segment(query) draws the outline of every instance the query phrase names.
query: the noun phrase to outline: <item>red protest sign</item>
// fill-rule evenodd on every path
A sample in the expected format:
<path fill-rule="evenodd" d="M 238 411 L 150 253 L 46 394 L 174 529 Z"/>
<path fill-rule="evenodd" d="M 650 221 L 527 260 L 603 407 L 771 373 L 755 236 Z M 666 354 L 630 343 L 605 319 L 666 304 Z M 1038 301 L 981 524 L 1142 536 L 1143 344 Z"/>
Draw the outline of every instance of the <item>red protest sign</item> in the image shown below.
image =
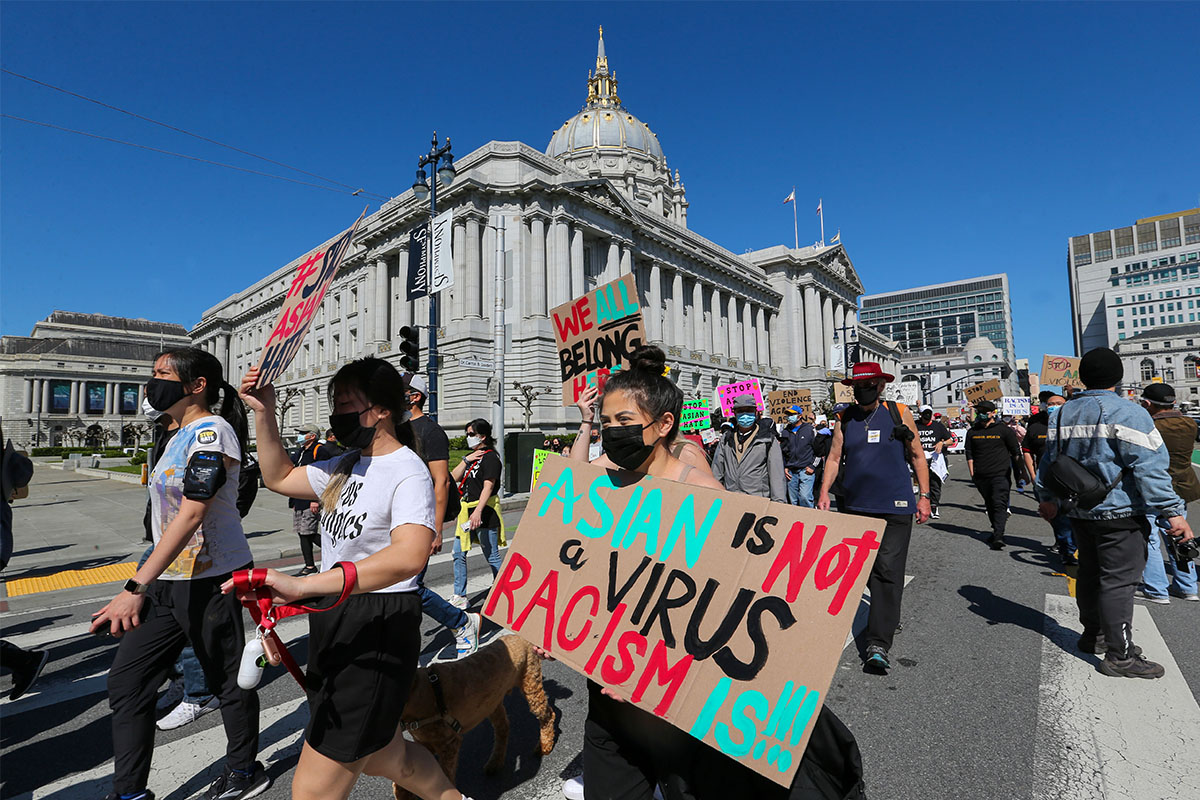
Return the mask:
<path fill-rule="evenodd" d="M 298 351 L 325 294 L 335 277 L 338 269 L 366 212 L 365 209 L 353 226 L 335 239 L 310 252 L 300 260 L 291 281 L 281 309 L 258 364 L 260 371 L 257 387 L 271 383 L 283 373 Z"/>
<path fill-rule="evenodd" d="M 827 692 L 881 540 L 881 522 L 870 518 L 816 511 L 739 494 L 701 488 L 622 471 L 608 471 L 552 454 L 546 459 L 507 557 L 484 605 L 484 615 L 548 651 L 560 661 L 749 768 L 785 786 L 791 782 Z"/>

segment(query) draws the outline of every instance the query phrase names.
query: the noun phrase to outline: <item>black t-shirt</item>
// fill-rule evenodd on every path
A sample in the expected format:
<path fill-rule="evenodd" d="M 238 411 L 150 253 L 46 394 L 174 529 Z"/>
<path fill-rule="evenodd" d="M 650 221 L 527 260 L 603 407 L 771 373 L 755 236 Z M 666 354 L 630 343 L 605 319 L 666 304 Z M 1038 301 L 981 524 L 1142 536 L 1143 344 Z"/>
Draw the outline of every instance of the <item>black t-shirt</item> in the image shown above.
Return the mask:
<path fill-rule="evenodd" d="M 935 421 L 931 421 L 929 425 L 923 425 L 918 420 L 916 425 L 922 449 L 927 452 L 933 451 L 938 442 L 949 440 L 952 438 L 948 430 L 941 422 Z"/>
<path fill-rule="evenodd" d="M 1031 421 L 1026 428 L 1026 434 L 1022 442 L 1022 450 L 1029 453 L 1033 456 L 1035 465 L 1039 462 L 1044 452 L 1046 445 L 1048 427 L 1045 421 Z"/>
<path fill-rule="evenodd" d="M 481 458 L 468 464 L 466 472 L 460 484 L 463 500 L 467 502 L 473 502 L 479 498 L 483 490 L 484 481 L 490 480 L 494 482 L 492 496 L 498 493 L 502 471 L 502 464 L 500 458 L 494 450 L 486 450 Z M 499 521 L 494 510 L 485 506 L 481 513 L 484 528 L 499 528 Z"/>
<path fill-rule="evenodd" d="M 447 434 L 429 415 L 424 415 L 410 421 L 414 435 L 419 441 L 422 457 L 427 464 L 434 461 L 449 461 L 449 443 Z"/>
<path fill-rule="evenodd" d="M 974 427 L 966 433 L 965 456 L 967 460 L 974 462 L 974 475 L 983 477 L 1005 476 L 1014 465 L 1018 466 L 1018 475 L 1024 471 L 1020 464 L 1020 448 L 1014 431 L 1010 428 L 998 422 L 994 422 L 984 427 Z"/>

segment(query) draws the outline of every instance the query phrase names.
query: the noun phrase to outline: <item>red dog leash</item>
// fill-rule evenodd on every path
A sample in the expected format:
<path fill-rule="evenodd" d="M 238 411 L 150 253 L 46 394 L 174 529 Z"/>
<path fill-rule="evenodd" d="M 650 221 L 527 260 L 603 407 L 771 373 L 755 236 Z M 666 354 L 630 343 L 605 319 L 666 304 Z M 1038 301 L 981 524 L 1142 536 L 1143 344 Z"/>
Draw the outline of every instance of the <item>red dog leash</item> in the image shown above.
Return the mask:
<path fill-rule="evenodd" d="M 296 615 L 326 611 L 341 605 L 351 594 L 357 583 L 357 571 L 354 562 L 344 561 L 335 564 L 343 570 L 343 588 L 336 601 L 330 606 L 318 608 L 298 603 L 294 603 L 277 606 L 273 605 L 269 590 L 265 586 L 267 570 L 262 568 L 235 571 L 232 576 L 236 592 L 240 596 L 253 593 L 255 600 L 245 599 L 241 601 L 248 611 L 263 637 L 270 640 L 278 652 L 283 663 L 301 687 L 305 688 L 304 674 L 275 631 L 276 624 L 282 619 Z"/>

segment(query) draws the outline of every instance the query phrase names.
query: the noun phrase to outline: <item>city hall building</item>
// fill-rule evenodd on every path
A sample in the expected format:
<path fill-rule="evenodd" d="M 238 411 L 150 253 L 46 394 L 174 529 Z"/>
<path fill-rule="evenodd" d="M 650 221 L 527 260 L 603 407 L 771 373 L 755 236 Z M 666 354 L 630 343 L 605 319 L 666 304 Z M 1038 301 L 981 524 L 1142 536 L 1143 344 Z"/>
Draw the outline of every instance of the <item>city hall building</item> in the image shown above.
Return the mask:
<path fill-rule="evenodd" d="M 545 153 L 520 142 L 490 142 L 454 162 L 458 172 L 451 186 L 438 189 L 438 213 L 452 209 L 453 286 L 439 293 L 439 422 L 454 433 L 471 419 L 491 413 L 493 370 L 496 271 L 502 271 L 504 397 L 515 396 L 514 382 L 546 390 L 533 407 L 533 426 L 557 430 L 578 423 L 578 411 L 561 407 L 560 377 L 550 310 L 624 274 L 634 274 L 648 339 L 666 350 L 671 376 L 689 397 L 710 396 L 717 385 L 758 376 L 766 389 L 804 387 L 824 398 L 830 386 L 829 358 L 840 329 L 857 326 L 857 300 L 864 288 L 842 244 L 794 249 L 778 246 L 737 255 L 689 229 L 687 192 L 677 170 L 672 172 L 656 135 L 623 105 L 601 40 L 584 107 L 553 133 Z M 410 189 L 366 218 L 296 357 L 276 386 L 296 390 L 286 424 L 322 423 L 328 413 L 325 389 L 335 370 L 352 359 L 372 354 L 398 362 L 398 331 L 403 325 L 428 325 L 428 299 L 407 300 L 410 235 L 429 221 L 429 209 Z M 231 381 L 259 361 L 298 259 L 208 309 L 190 335 L 225 364 Z M 862 360 L 876 360 L 895 372 L 899 353 L 892 342 L 860 325 L 856 332 Z M 506 426 L 524 426 L 524 410 L 507 401 Z M 504 218 L 503 251 L 497 248 L 500 218 Z M 420 338 L 424 364 L 427 331 Z"/>

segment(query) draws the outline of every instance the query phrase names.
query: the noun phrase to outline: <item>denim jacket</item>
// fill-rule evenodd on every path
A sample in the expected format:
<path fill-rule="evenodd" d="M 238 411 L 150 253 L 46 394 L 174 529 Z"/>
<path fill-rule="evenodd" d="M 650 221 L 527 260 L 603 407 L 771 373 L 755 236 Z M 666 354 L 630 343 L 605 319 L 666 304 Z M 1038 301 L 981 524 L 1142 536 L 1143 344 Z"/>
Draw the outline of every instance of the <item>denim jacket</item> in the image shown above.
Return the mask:
<path fill-rule="evenodd" d="M 1138 404 L 1105 390 L 1088 390 L 1077 394 L 1064 405 L 1050 410 L 1046 448 L 1039 466 L 1035 487 L 1039 500 L 1052 500 L 1056 497 L 1045 487 L 1049 468 L 1061 452 L 1066 454 L 1094 472 L 1106 485 L 1112 483 L 1123 468 L 1124 476 L 1101 503 L 1089 511 L 1077 509 L 1070 512 L 1070 516 L 1083 519 L 1114 519 L 1146 514 L 1179 515 L 1184 513 L 1185 505 L 1175 492 L 1168 471 L 1169 455 L 1149 413 Z M 1061 416 L 1061 442 L 1059 438 Z"/>

